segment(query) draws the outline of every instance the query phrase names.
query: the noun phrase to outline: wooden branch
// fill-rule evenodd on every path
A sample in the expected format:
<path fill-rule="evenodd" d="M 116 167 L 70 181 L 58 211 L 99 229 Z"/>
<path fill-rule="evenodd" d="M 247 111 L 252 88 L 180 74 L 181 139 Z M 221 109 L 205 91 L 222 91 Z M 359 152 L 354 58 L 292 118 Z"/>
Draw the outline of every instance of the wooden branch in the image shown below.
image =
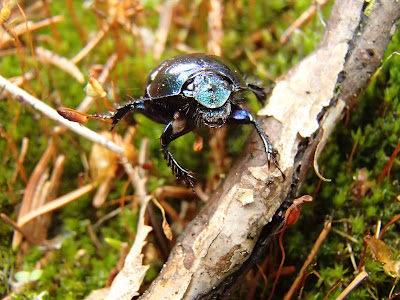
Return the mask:
<path fill-rule="evenodd" d="M 371 6 L 360 0 L 338 0 L 333 7 L 326 32 L 318 48 L 311 54 L 277 80 L 275 89 L 267 105 L 259 112 L 262 116 L 259 120 L 280 155 L 279 159 L 280 165 L 287 177 L 284 182 L 278 170 L 266 165 L 266 154 L 259 138 L 254 132 L 250 137 L 241 156 L 237 161 L 224 182 L 213 194 L 202 211 L 188 226 L 179 239 L 162 271 L 141 299 L 194 299 L 229 298 L 242 278 L 261 253 L 265 253 L 265 248 L 281 225 L 285 211 L 297 194 L 315 157 L 319 154 L 334 126 L 341 118 L 346 107 L 352 107 L 367 86 L 373 73 L 381 63 L 381 59 L 395 29 L 400 13 L 400 4 L 395 0 L 371 2 Z"/>

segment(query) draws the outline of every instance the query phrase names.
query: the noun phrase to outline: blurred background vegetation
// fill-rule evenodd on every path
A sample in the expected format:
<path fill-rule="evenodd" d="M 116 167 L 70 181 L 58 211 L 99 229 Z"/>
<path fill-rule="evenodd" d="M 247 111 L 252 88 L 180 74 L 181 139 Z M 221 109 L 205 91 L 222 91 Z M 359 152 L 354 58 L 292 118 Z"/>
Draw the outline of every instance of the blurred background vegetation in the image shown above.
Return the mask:
<path fill-rule="evenodd" d="M 142 96 L 148 73 L 162 60 L 181 53 L 198 52 L 218 52 L 232 62 L 250 82 L 272 88 L 275 79 L 315 49 L 322 37 L 332 4 L 318 6 L 309 20 L 296 29 L 284 44 L 279 40 L 298 17 L 313 6 L 312 0 L 230 0 L 222 1 L 223 13 L 218 20 L 210 18 L 212 0 L 176 1 L 143 0 L 109 1 L 10 1 L 11 16 L 3 22 L 0 31 L 0 74 L 51 106 L 76 108 L 85 97 L 85 84 L 51 61 L 63 58 L 73 62 L 86 79 L 117 53 L 117 59 L 108 80 L 103 84 L 108 93 L 106 102 L 97 98 L 87 113 L 107 113 L 116 101 L 122 104 L 130 98 Z M 386 274 L 369 250 L 364 253 L 364 237 L 389 223 L 399 213 L 400 165 L 396 154 L 399 150 L 399 119 L 400 57 L 393 55 L 385 64 L 366 92 L 334 132 L 319 162 L 320 169 L 331 182 L 321 182 L 312 170 L 301 194 L 313 195 L 314 203 L 304 205 L 299 222 L 285 231 L 284 241 L 286 253 L 285 270 L 276 287 L 273 299 L 282 299 L 292 283 L 327 220 L 332 220 L 332 229 L 307 274 L 301 291 L 303 299 L 324 299 L 335 284 L 339 283 L 327 298 L 334 299 L 354 278 L 361 260 L 370 276 L 351 293 L 348 299 L 386 299 L 396 280 Z M 25 242 L 16 249 L 12 248 L 13 228 L 0 219 L 0 295 L 14 294 L 13 299 L 80 299 L 110 283 L 113 268 L 118 264 L 122 242 L 132 244 L 138 216 L 138 208 L 132 187 L 126 184 L 128 177 L 117 166 L 106 202 L 96 209 L 92 205 L 93 191 L 54 212 L 51 217 L 51 224 L 43 225 L 44 238 L 57 244 L 56 250 L 47 250 Z M 18 102 L 0 87 L 0 211 L 16 221 L 27 183 L 53 137 L 56 149 L 50 164 L 50 171 L 57 153 L 65 155 L 64 168 L 57 195 L 62 196 L 93 180 L 93 175 L 87 163 L 93 144 L 71 132 L 57 134 L 52 131 L 57 125 L 33 109 Z M 195 172 L 205 195 L 209 194 L 223 174 L 213 175 L 217 148 L 209 145 L 208 130 L 199 130 L 205 138 L 203 151 L 196 153 L 191 148 L 197 136 L 189 134 L 173 142 L 172 151 L 183 166 Z M 153 192 L 164 186 L 179 186 L 160 153 L 159 139 L 164 127 L 138 115 L 134 118 L 137 124 L 133 144 L 137 150 L 145 137 L 150 141 L 149 183 L 148 191 Z M 271 245 L 271 251 L 259 262 L 269 283 L 262 277 L 255 283 L 253 279 L 259 268 L 254 268 L 237 293 L 236 299 L 268 298 L 281 257 L 277 239 Z M 202 206 L 202 201 L 187 195 L 168 199 L 171 210 L 182 214 L 178 219 L 167 217 L 176 236 Z M 155 235 L 150 235 L 149 244 L 144 251 L 146 264 L 152 265 L 144 281 L 144 289 L 158 273 L 166 258 Z M 240 152 L 251 127 L 230 127 L 228 137 L 223 158 L 226 172 L 230 163 Z M 382 239 L 392 252 L 389 260 L 394 261 L 399 253 L 399 225 L 395 221 L 387 230 Z M 18 157 L 24 138 L 29 140 L 22 172 L 16 175 Z M 28 33 L 22 31 L 28 21 L 30 26 L 58 16 L 63 18 Z M 78 61 L 75 56 L 101 32 L 105 33 L 98 43 Z M 109 125 L 92 121 L 85 125 L 98 132 L 109 129 Z M 400 48 L 398 32 L 387 50 L 386 57 Z M 248 104 L 254 112 L 262 107 L 251 97 Z M 115 131 L 123 135 L 128 125 L 122 121 Z M 19 26 L 22 30 L 17 39 L 7 39 Z M 50 59 L 40 54 L 40 47 L 52 51 Z M 126 195 L 127 203 L 118 211 L 122 194 Z M 161 222 L 160 214 L 154 209 L 155 219 Z M 115 211 L 120 212 L 107 219 L 101 219 Z M 386 167 L 390 161 L 390 176 Z M 222 29 L 212 25 L 219 22 Z"/>

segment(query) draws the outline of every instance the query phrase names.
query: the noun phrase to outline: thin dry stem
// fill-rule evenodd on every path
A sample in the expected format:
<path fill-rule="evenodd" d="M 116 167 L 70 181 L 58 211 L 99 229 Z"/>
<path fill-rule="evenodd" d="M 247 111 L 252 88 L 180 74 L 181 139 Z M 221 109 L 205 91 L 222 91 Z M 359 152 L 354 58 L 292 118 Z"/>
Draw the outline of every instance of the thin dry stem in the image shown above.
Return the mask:
<path fill-rule="evenodd" d="M 345 280 L 341 279 L 328 291 L 328 292 L 325 296 L 323 300 L 324 300 L 328 299 L 329 295 Z"/>
<path fill-rule="evenodd" d="M 22 23 L 15 26 L 12 30 L 15 36 L 19 36 L 25 33 L 26 33 L 28 29 L 30 32 L 41 29 L 48 26 L 52 24 L 60 23 L 60 22 L 64 21 L 64 17 L 62 16 L 54 16 L 52 17 L 35 23 L 28 21 L 27 24 Z M 10 43 L 14 40 L 14 36 L 7 34 L 0 34 L 0 49 L 4 48 Z"/>
<path fill-rule="evenodd" d="M 221 46 L 223 38 L 224 33 L 222 24 L 223 14 L 223 5 L 221 0 L 210 0 L 209 3 L 208 26 L 209 28 L 209 40 L 207 46 L 209 53 L 219 56 L 223 55 L 222 54 L 222 46 Z"/>
<path fill-rule="evenodd" d="M 31 211 L 23 216 L 18 220 L 18 225 L 23 226 L 29 222 L 37 217 L 47 213 L 55 210 L 66 205 L 67 204 L 72 202 L 76 200 L 93 190 L 97 186 L 94 184 L 88 184 L 81 187 L 50 202 L 33 211 Z"/>
<path fill-rule="evenodd" d="M 41 47 L 36 47 L 35 51 L 39 59 L 44 63 L 53 65 L 69 74 L 70 75 L 74 78 L 80 83 L 84 83 L 85 81 L 84 75 L 82 73 L 76 65 L 68 59 L 64 57 L 58 55 L 51 51 Z"/>
<path fill-rule="evenodd" d="M 14 173 L 12 177 L 11 182 L 13 183 L 16 181 L 17 177 L 20 172 L 20 170 L 19 166 L 23 166 L 23 163 L 25 159 L 28 150 L 29 144 L 29 139 L 25 137 L 22 140 L 21 148 L 20 153 L 17 160 L 17 168 Z M 24 179 L 25 182 L 29 181 L 27 179 L 27 177 L 26 180 Z M 25 175 L 21 173 L 21 177 Z M 26 174 L 25 176 L 26 177 Z"/>
<path fill-rule="evenodd" d="M 28 180 L 25 169 L 22 163 L 18 158 L 18 152 L 15 144 L 10 134 L 6 134 L 8 133 L 1 127 L 0 128 L 0 135 L 1 137 L 6 139 L 7 140 L 7 144 L 17 164 L 17 170 L 21 175 L 25 183 L 28 183 Z"/>
<path fill-rule="evenodd" d="M 118 58 L 117 54 L 112 54 L 107 61 L 101 73 L 97 79 L 100 83 L 104 83 L 107 79 L 109 76 L 112 69 L 114 68 Z M 95 100 L 96 99 L 89 96 L 86 96 L 80 104 L 76 109 L 78 111 L 83 112 L 87 112 Z"/>
<path fill-rule="evenodd" d="M 38 195 L 39 187 L 41 186 L 40 182 L 43 181 L 43 174 L 45 174 L 47 166 L 55 152 L 54 140 L 50 139 L 49 143 L 45 151 L 40 160 L 37 164 L 32 174 L 31 175 L 25 191 L 18 217 L 18 225 L 23 227 L 19 221 L 26 215 L 34 208 L 34 200 Z M 19 232 L 15 232 L 14 235 L 12 245 L 13 245 L 13 249 L 17 249 L 22 241 L 22 236 Z"/>
<path fill-rule="evenodd" d="M 104 37 L 109 30 L 110 27 L 107 23 L 101 30 L 94 35 L 80 52 L 78 53 L 72 58 L 70 60 L 73 64 L 77 64 L 79 62 L 91 52 L 98 44 Z"/>
<path fill-rule="evenodd" d="M 356 276 L 356 277 L 346 288 L 336 299 L 337 300 L 342 300 L 346 298 L 364 279 L 368 277 L 368 273 L 364 270 L 363 271 Z"/>
<path fill-rule="evenodd" d="M 24 229 L 13 221 L 13 220 L 3 213 L 1 213 L 0 216 L 3 220 L 5 222 L 11 226 L 12 227 L 23 236 L 26 240 L 35 245 L 39 245 L 39 241 L 37 240 L 29 234 L 25 233 Z"/>
<path fill-rule="evenodd" d="M 72 21 L 75 27 L 76 28 L 82 43 L 84 44 L 86 41 L 86 35 L 85 31 L 83 27 L 79 21 L 76 15 L 73 3 L 72 4 L 72 0 L 66 0 L 66 2 L 71 18 Z M 74 63 L 76 63 L 75 61 Z"/>
<path fill-rule="evenodd" d="M 34 97 L 10 82 L 6 79 L 0 75 L 0 89 L 4 88 L 4 89 L 10 93 L 19 101 L 24 104 L 30 105 L 35 109 L 43 113 L 47 117 L 51 119 L 56 121 L 62 125 L 75 132 L 85 138 L 99 144 L 108 149 L 118 154 L 123 154 L 123 149 L 119 146 L 112 142 L 106 139 L 99 134 L 87 128 L 73 122 L 68 121 L 59 115 L 56 110 Z"/>
<path fill-rule="evenodd" d="M 322 245 L 322 244 L 326 238 L 331 228 L 331 222 L 327 222 L 324 227 L 317 239 L 313 247 L 304 263 L 297 276 L 291 287 L 287 293 L 284 298 L 284 300 L 288 300 L 292 298 L 294 294 L 299 288 L 303 280 L 305 273 L 306 270 L 315 258 L 315 256 Z"/>
<path fill-rule="evenodd" d="M 159 61 L 164 51 L 169 31 L 171 23 L 173 8 L 177 4 L 178 0 L 171 0 L 165 2 L 161 10 L 158 29 L 157 30 L 155 36 L 156 41 L 154 47 L 154 58 Z"/>
<path fill-rule="evenodd" d="M 295 31 L 300 28 L 306 23 L 312 19 L 316 13 L 318 8 L 323 6 L 327 4 L 330 0 L 318 0 L 314 2 L 310 5 L 310 6 L 283 34 L 279 41 L 281 45 L 283 45 L 287 43 Z"/>
<path fill-rule="evenodd" d="M 34 49 L 32 35 L 31 37 L 31 32 L 28 27 L 28 21 L 26 16 L 23 10 L 19 4 L 17 4 L 18 7 L 22 15 L 25 22 L 27 34 L 28 34 L 29 43 L 32 57 L 34 66 L 37 74 L 38 79 L 42 92 L 42 100 L 43 100 L 45 88 L 40 74 L 38 65 Z"/>

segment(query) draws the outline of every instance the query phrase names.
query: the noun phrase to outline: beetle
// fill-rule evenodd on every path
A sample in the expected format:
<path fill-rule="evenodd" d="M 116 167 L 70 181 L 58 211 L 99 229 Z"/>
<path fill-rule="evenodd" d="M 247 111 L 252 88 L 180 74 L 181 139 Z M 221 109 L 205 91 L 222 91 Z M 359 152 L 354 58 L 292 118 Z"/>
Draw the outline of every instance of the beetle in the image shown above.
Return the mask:
<path fill-rule="evenodd" d="M 168 59 L 163 62 L 150 74 L 145 91 L 144 97 L 130 101 L 126 105 L 118 107 L 111 117 L 113 129 L 128 112 L 140 113 L 156 122 L 166 125 L 160 139 L 162 152 L 167 163 L 178 180 L 182 180 L 188 187 L 193 187 L 195 180 L 194 174 L 181 167 L 168 149 L 168 145 L 174 140 L 192 131 L 199 126 L 206 126 L 212 128 L 218 128 L 227 124 L 253 124 L 262 140 L 267 154 L 268 166 L 271 162 L 279 169 L 284 179 L 284 175 L 280 169 L 276 158 L 277 154 L 263 129 L 251 113 L 242 107 L 241 103 L 244 99 L 244 91 L 252 91 L 261 102 L 266 96 L 262 88 L 255 85 L 246 83 L 243 77 L 233 65 L 220 57 L 207 54 L 196 53 L 176 56 Z"/>

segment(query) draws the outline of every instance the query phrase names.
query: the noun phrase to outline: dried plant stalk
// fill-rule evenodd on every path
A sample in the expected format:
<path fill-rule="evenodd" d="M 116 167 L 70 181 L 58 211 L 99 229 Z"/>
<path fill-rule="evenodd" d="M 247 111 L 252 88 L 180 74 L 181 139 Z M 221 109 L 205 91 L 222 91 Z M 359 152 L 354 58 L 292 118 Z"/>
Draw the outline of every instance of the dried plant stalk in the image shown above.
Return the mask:
<path fill-rule="evenodd" d="M 158 60 L 160 59 L 164 51 L 169 31 L 171 23 L 173 7 L 177 4 L 178 0 L 165 1 L 162 8 L 160 11 L 160 15 L 158 28 L 155 37 L 156 41 L 154 46 L 154 50 L 153 54 L 155 59 Z"/>
<path fill-rule="evenodd" d="M 22 165 L 26 156 L 28 149 L 29 143 L 29 139 L 25 137 L 22 140 L 22 144 L 20 154 L 18 158 L 18 164 L 16 165 Z M 14 173 L 12 177 L 11 182 L 13 183 L 15 182 L 20 171 L 19 172 L 19 168 L 17 168 Z"/>
<path fill-rule="evenodd" d="M 49 162 L 51 158 L 55 152 L 55 148 L 53 139 L 50 139 L 49 143 L 45 152 L 32 173 L 25 191 L 18 217 L 18 225 L 24 228 L 20 221 L 23 217 L 29 213 L 33 206 L 32 202 L 35 196 L 35 191 L 36 191 L 42 176 L 46 169 Z M 14 235 L 12 245 L 13 249 L 17 249 L 22 241 L 23 237 L 19 232 L 15 232 Z"/>
<path fill-rule="evenodd" d="M 55 210 L 67 204 L 76 200 L 80 197 L 84 195 L 93 190 L 96 186 L 93 184 L 88 184 L 81 187 L 74 191 L 60 197 L 42 206 L 38 209 L 31 211 L 23 216 L 18 220 L 18 225 L 23 226 L 29 222 L 37 217 Z"/>
<path fill-rule="evenodd" d="M 31 31 L 31 32 L 52 25 L 50 24 L 55 24 L 63 21 L 65 17 L 61 16 L 53 16 L 53 17 L 43 20 L 39 22 L 35 23 L 28 21 L 27 24 L 23 23 L 19 24 L 13 28 L 12 29 L 13 33 L 15 36 L 19 36 L 27 32 L 27 30 Z M 6 48 L 9 44 L 13 42 L 14 38 L 14 37 L 8 34 L 4 34 L 4 32 L 0 26 L 0 49 L 2 49 Z"/>
<path fill-rule="evenodd" d="M 152 196 L 148 195 L 147 188 L 147 173 L 149 172 L 141 167 L 148 159 L 149 147 L 148 140 L 144 138 L 139 152 L 138 161 L 138 165 L 133 168 L 127 161 L 123 162 L 123 166 L 128 174 L 135 189 L 135 194 L 138 198 L 141 206 L 139 216 L 138 227 L 134 244 L 128 254 L 123 267 L 114 280 L 110 289 L 104 289 L 95 291 L 86 298 L 89 299 L 93 299 L 93 297 L 100 297 L 109 300 L 130 300 L 133 296 L 138 295 L 138 292 L 145 275 L 149 267 L 142 264 L 143 257 L 142 250 L 146 244 L 147 237 L 152 229 L 152 227 L 145 224 L 145 215 L 147 207 Z"/>
<path fill-rule="evenodd" d="M 80 135 L 85 138 L 99 144 L 108 149 L 118 154 L 123 154 L 123 149 L 119 146 L 112 142 L 106 139 L 99 134 L 91 130 L 76 123 L 68 121 L 59 115 L 56 110 L 55 110 L 43 102 L 34 97 L 10 82 L 6 79 L 0 75 L 0 90 L 4 88 L 7 91 L 13 95 L 19 101 L 24 104 L 30 105 L 35 109 L 43 113 L 46 117 L 56 121 L 64 126 Z M 54 131 L 57 132 L 56 128 Z"/>
<path fill-rule="evenodd" d="M 291 287 L 287 293 L 285 295 L 284 300 L 291 300 L 294 295 L 294 294 L 299 288 L 304 278 L 306 269 L 307 269 L 314 259 L 317 253 L 327 236 L 331 228 L 332 222 L 327 222 L 329 223 L 326 223 L 323 229 L 317 239 L 313 247 L 304 263 Z"/>
<path fill-rule="evenodd" d="M 210 0 L 209 3 L 210 9 L 208 17 L 209 37 L 207 48 L 208 48 L 209 53 L 219 56 L 222 56 L 222 48 L 221 46 L 224 34 L 222 26 L 223 10 L 222 0 Z"/>
<path fill-rule="evenodd" d="M 313 18 L 317 11 L 318 7 L 321 7 L 327 4 L 330 0 L 316 0 L 318 1 L 313 1 L 313 2 L 307 10 L 286 30 L 285 31 L 279 41 L 281 45 L 283 45 L 287 43 L 294 32 L 302 26 L 307 22 Z"/>
<path fill-rule="evenodd" d="M 73 64 L 76 64 L 89 54 L 104 37 L 109 30 L 109 26 L 108 24 L 102 28 L 99 32 L 98 31 L 94 37 L 87 43 L 83 49 L 70 60 Z"/>
<path fill-rule="evenodd" d="M 41 47 L 36 47 L 35 50 L 36 54 L 41 61 L 46 64 L 50 64 L 55 66 L 69 74 L 73 77 L 80 83 L 84 83 L 85 79 L 83 75 L 77 66 L 72 62 L 66 58 L 58 55 L 51 51 L 43 48 Z"/>
<path fill-rule="evenodd" d="M 346 298 L 351 292 L 353 290 L 364 280 L 369 276 L 367 272 L 364 269 L 363 271 L 359 273 L 356 277 L 346 288 L 336 299 L 337 300 L 342 300 Z"/>
<path fill-rule="evenodd" d="M 106 82 L 107 78 L 108 78 L 111 71 L 114 68 L 118 58 L 117 54 L 112 54 L 108 59 L 103 69 L 103 70 L 97 79 L 98 82 L 102 83 Z M 87 112 L 93 103 L 95 99 L 91 97 L 87 96 L 86 96 L 77 108 L 76 110 L 80 111 L 81 112 Z"/>

